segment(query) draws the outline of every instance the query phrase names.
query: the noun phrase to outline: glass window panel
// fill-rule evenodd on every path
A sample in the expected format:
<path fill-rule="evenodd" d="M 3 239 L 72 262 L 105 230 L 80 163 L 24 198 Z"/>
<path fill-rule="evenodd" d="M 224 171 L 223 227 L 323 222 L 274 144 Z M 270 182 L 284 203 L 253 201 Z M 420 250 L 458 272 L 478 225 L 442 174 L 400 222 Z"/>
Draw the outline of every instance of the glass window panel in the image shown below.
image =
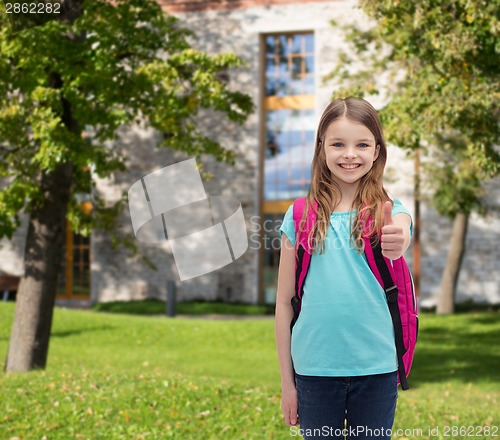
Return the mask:
<path fill-rule="evenodd" d="M 278 59 L 279 61 L 279 65 L 280 67 L 283 66 L 285 70 L 288 70 L 288 56 L 284 55 L 279 55 Z"/>
<path fill-rule="evenodd" d="M 309 144 L 313 144 L 315 141 L 316 130 L 306 130 L 304 131 L 305 137 L 305 142 Z"/>
<path fill-rule="evenodd" d="M 290 95 L 296 95 L 303 94 L 304 89 L 302 80 L 292 80 L 289 85 L 288 89 Z"/>
<path fill-rule="evenodd" d="M 277 91 L 276 96 L 277 96 L 281 97 L 289 95 L 287 83 L 286 81 L 279 81 L 277 87 Z"/>
<path fill-rule="evenodd" d="M 62 261 L 58 276 L 58 280 L 57 293 L 61 295 L 70 294 L 83 294 L 87 295 L 90 294 L 90 237 L 85 237 L 74 232 L 68 242 L 65 241 Z M 69 266 L 70 286 L 70 291 L 67 291 L 66 268 L 69 262 L 68 256 L 66 250 L 69 246 L 73 248 L 73 263 Z"/>
<path fill-rule="evenodd" d="M 292 38 L 292 53 L 297 54 L 303 53 L 303 44 L 304 36 L 302 35 L 294 35 Z"/>
<path fill-rule="evenodd" d="M 73 267 L 73 275 L 74 281 L 75 283 L 79 282 L 81 274 L 80 273 L 80 269 L 79 265 L 75 264 Z"/>
<path fill-rule="evenodd" d="M 305 73 L 310 74 L 312 74 L 314 71 L 314 57 L 312 56 L 309 56 L 305 57 Z"/>
<path fill-rule="evenodd" d="M 299 148 L 301 147 L 302 141 L 302 133 L 301 131 L 293 130 L 294 131 L 289 131 L 289 139 L 291 146 L 292 149 Z M 296 156 L 292 156 L 293 159 L 296 160 Z"/>
<path fill-rule="evenodd" d="M 314 35 L 312 34 L 307 34 L 303 37 L 305 38 L 305 47 L 306 53 L 314 53 Z"/>
<path fill-rule="evenodd" d="M 266 54 L 274 54 L 276 48 L 275 45 L 275 37 L 273 36 L 267 36 L 265 39 L 266 50 Z"/>
<path fill-rule="evenodd" d="M 279 132 L 281 133 L 277 133 L 277 142 L 279 146 L 279 150 L 278 154 L 282 156 L 282 157 L 287 154 L 287 151 L 289 148 L 287 136 L 287 132 Z"/>
<path fill-rule="evenodd" d="M 297 78 L 301 78 L 303 74 L 303 57 L 301 56 L 294 56 L 292 59 L 292 70 L 291 74 L 292 78 L 296 79 Z"/>
<path fill-rule="evenodd" d="M 82 273 L 82 286 L 86 287 L 88 291 L 88 289 L 90 286 L 90 272 L 88 269 L 84 269 Z"/>
<path fill-rule="evenodd" d="M 281 97 L 289 95 L 304 94 L 314 94 L 314 39 L 312 34 L 298 34 L 294 35 L 288 35 L 266 36 L 266 84 L 265 88 L 266 96 L 277 96 Z"/>
<path fill-rule="evenodd" d="M 310 182 L 310 166 L 314 150 L 315 125 L 313 108 L 305 110 L 282 110 L 268 111 L 267 124 L 267 138 L 273 138 L 278 153 L 271 157 L 267 156 L 264 162 L 264 196 L 266 200 L 278 200 L 298 197 L 306 193 Z"/>
<path fill-rule="evenodd" d="M 276 57 L 272 56 L 274 57 L 267 57 L 266 60 L 266 74 L 268 74 L 274 76 L 277 74 L 276 67 Z"/>
<path fill-rule="evenodd" d="M 280 64 L 278 68 L 278 76 L 282 79 L 286 79 L 290 78 L 290 73 L 288 65 L 288 63 L 284 64 Z"/>
<path fill-rule="evenodd" d="M 275 95 L 278 96 L 285 96 L 290 94 L 289 91 L 289 81 L 290 81 L 288 69 L 287 70 L 286 66 L 280 65 L 280 70 L 278 79 L 277 77 L 274 83 L 276 92 Z"/>
<path fill-rule="evenodd" d="M 279 40 L 278 53 L 286 57 L 288 57 L 289 54 L 288 37 L 283 35 L 281 36 L 279 36 Z"/>
<path fill-rule="evenodd" d="M 279 131 L 282 127 L 284 123 L 284 121 L 286 117 L 286 112 L 288 112 L 288 110 L 278 110 L 274 111 L 268 111 L 266 117 L 266 126 L 268 130 L 277 131 Z"/>
<path fill-rule="evenodd" d="M 304 91 L 305 94 L 310 95 L 314 94 L 315 90 L 314 89 L 314 77 L 312 76 L 308 76 L 303 79 Z"/>
<path fill-rule="evenodd" d="M 276 79 L 268 78 L 266 84 L 266 96 L 273 96 L 277 95 L 279 81 Z"/>

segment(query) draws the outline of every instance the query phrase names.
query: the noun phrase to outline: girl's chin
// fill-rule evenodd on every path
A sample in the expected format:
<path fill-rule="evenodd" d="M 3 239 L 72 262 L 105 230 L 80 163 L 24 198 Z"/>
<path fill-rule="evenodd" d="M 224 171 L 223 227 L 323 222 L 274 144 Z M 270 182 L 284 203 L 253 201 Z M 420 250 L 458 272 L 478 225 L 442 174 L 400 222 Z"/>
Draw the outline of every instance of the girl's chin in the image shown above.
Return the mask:
<path fill-rule="evenodd" d="M 346 175 L 340 176 L 337 174 L 332 173 L 332 180 L 341 186 L 346 185 L 358 185 L 359 182 L 361 178 L 361 176 L 352 176 Z"/>

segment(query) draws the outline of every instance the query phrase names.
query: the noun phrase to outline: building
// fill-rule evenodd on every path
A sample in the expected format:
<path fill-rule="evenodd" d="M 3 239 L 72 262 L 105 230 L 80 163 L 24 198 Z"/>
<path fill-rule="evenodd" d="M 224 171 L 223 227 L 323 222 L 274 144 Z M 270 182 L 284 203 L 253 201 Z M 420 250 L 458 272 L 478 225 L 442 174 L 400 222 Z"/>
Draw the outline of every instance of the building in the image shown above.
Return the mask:
<path fill-rule="evenodd" d="M 330 18 L 343 22 L 369 22 L 353 1 L 233 0 L 159 0 L 165 11 L 175 15 L 197 35 L 194 47 L 209 53 L 234 52 L 247 62 L 247 66 L 228 73 L 228 84 L 253 97 L 258 109 L 241 128 L 208 114 L 201 114 L 199 123 L 212 137 L 238 153 L 235 167 L 204 159 L 205 167 L 216 176 L 204 185 L 208 195 L 232 195 L 241 202 L 247 225 L 249 248 L 243 256 L 231 264 L 209 274 L 180 282 L 169 244 L 139 245 L 142 255 L 146 255 L 160 268 L 157 272 L 127 256 L 125 252 L 112 249 L 109 237 L 97 231 L 88 239 L 67 230 L 65 264 L 62 269 L 57 304 L 64 305 L 147 298 L 165 298 L 167 280 L 177 280 L 178 299 L 218 299 L 256 303 L 271 303 L 275 301 L 279 252 L 279 223 L 294 198 L 305 195 L 310 177 L 310 164 L 317 122 L 331 95 L 332 85 L 323 83 L 321 78 L 332 70 L 339 49 L 344 45 L 342 31 L 330 25 Z M 458 301 L 471 300 L 490 303 L 500 303 L 500 220 L 498 216 L 485 219 L 472 215 L 458 290 Z M 154 148 L 161 134 L 140 126 L 122 129 L 118 146 L 123 148 L 130 161 L 128 173 L 98 182 L 97 190 L 111 203 L 141 177 L 155 170 L 188 158 L 185 154 Z M 421 207 L 421 306 L 436 303 L 442 271 L 446 260 L 451 225 L 447 219 L 439 217 L 431 207 L 423 203 Z M 385 184 L 394 198 L 398 198 L 413 214 L 414 162 L 388 140 L 389 154 Z M 0 271 L 15 275 L 21 275 L 25 233 L 27 223 L 26 218 L 11 243 L 3 239 L 0 254 Z M 491 184 L 490 201 L 498 206 L 500 201 L 499 180 Z M 125 233 L 133 233 L 129 213 L 124 211 L 119 219 Z M 413 244 L 405 255 L 411 267 L 413 259 Z M 369 99 L 376 108 L 382 103 L 381 98 Z"/>

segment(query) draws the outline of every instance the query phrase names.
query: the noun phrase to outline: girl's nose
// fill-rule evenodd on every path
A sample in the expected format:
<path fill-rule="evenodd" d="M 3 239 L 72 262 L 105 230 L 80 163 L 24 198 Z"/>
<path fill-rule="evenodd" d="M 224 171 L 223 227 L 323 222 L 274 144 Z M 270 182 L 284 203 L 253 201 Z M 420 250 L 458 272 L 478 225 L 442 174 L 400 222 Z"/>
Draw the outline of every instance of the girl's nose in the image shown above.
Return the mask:
<path fill-rule="evenodd" d="M 347 159 L 353 159 L 357 157 L 357 155 L 354 150 L 346 150 L 344 153 L 344 157 Z"/>

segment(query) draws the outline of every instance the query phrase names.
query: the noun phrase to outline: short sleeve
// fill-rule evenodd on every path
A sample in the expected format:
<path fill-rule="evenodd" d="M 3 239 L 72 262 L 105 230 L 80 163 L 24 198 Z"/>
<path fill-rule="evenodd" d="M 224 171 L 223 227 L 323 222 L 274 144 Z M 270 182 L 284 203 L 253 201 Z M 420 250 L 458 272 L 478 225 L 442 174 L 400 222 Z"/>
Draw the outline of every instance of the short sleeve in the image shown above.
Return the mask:
<path fill-rule="evenodd" d="M 412 237 L 413 229 L 413 219 L 410 213 L 403 205 L 400 200 L 396 199 L 393 200 L 394 204 L 392 210 L 392 216 L 397 215 L 395 214 L 403 213 L 407 214 L 410 218 L 411 221 L 410 226 L 410 234 Z"/>
<path fill-rule="evenodd" d="M 279 229 L 280 236 L 282 239 L 282 233 L 284 232 L 292 244 L 295 246 L 296 239 L 295 238 L 295 227 L 293 219 L 293 202 L 284 215 L 282 223 Z"/>

